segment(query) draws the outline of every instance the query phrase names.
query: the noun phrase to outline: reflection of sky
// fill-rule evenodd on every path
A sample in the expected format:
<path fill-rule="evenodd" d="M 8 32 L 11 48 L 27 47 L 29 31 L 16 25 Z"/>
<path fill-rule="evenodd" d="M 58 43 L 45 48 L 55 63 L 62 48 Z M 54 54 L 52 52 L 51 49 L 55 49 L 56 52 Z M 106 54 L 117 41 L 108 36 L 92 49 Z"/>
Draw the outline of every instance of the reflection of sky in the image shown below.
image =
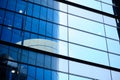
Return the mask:
<path fill-rule="evenodd" d="M 108 39 L 106 40 L 105 38 L 94 35 L 79 31 L 71 29 L 68 29 L 66 28 L 68 27 L 59 26 L 59 39 L 65 40 L 65 41 L 69 40 L 71 42 L 88 46 L 103 50 L 107 51 L 108 48 L 108 51 L 119 54 L 120 52 L 120 46 L 118 41 L 116 41 Z M 114 27 L 113 27 L 96 22 L 94 22 L 81 18 L 76 17 L 71 15 L 66 15 L 65 13 L 59 12 L 59 23 L 65 25 L 69 24 L 68 25 L 69 27 L 76 28 L 85 31 L 100 35 L 104 36 L 118 40 L 119 40 L 117 29 Z M 68 44 L 65 42 L 59 41 L 59 54 L 66 55 L 64 56 L 68 55 L 68 51 L 70 57 L 72 57 L 89 61 L 101 64 L 108 65 L 109 65 L 108 58 L 108 53 L 95 50 L 84 47 L 78 46 L 79 45 Z M 103 23 L 103 22 L 110 25 L 116 26 L 116 22 L 115 19 L 105 16 L 84 10 L 70 6 L 68 6 L 68 13 L 74 14 L 80 16 L 87 18 L 89 18 L 93 20 L 96 20 Z M 110 58 L 110 65 L 114 67 L 120 68 L 119 62 L 120 56 L 114 55 L 109 54 Z M 89 7 L 90 6 L 94 7 L 101 10 L 101 8 L 97 6 L 102 6 L 97 4 L 93 5 L 94 4 L 93 2 L 92 6 L 90 1 L 92 0 L 71 0 L 72 3 L 73 2 L 77 1 L 81 3 L 81 2 L 86 5 L 87 3 L 84 2 L 88 2 L 90 3 Z M 113 12 L 112 8 L 107 9 L 109 8 L 107 7 L 111 7 L 111 6 L 104 4 L 103 5 L 104 11 L 106 11 L 113 14 Z M 59 8 L 64 11 L 66 12 L 67 8 L 65 4 L 63 5 L 61 4 Z M 107 2 L 111 4 L 111 0 L 104 0 L 102 1 Z M 76 76 L 76 79 L 71 77 L 71 80 L 78 80 L 81 78 L 78 79 Z M 109 71 L 107 73 L 109 76 Z M 68 19 L 68 23 L 67 24 L 67 19 Z M 65 63 L 61 64 L 64 65 L 64 64 Z M 69 34 L 68 31 L 68 30 L 69 30 Z M 108 45 L 107 47 L 106 44 Z M 107 43 L 105 42 L 107 41 Z M 73 68 L 75 68 L 74 66 Z M 77 67 L 76 69 L 78 69 Z M 84 80 L 83 78 L 82 80 Z M 85 80 L 87 80 L 86 78 Z M 68 50 L 69 48 L 69 51 Z"/>

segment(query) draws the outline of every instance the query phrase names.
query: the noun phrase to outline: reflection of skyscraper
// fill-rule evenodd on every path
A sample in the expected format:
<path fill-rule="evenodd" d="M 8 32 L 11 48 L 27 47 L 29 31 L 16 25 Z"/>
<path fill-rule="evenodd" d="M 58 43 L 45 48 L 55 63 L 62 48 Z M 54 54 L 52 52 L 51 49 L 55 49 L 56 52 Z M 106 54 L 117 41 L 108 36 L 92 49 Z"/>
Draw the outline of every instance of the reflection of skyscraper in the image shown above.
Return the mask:
<path fill-rule="evenodd" d="M 0 79 L 5 79 L 5 75 L 8 80 L 25 80 L 66 80 L 120 80 L 120 61 L 119 63 L 120 57 L 120 41 L 119 34 L 120 30 L 119 25 L 120 20 L 119 13 L 119 0 L 61 0 L 4 0 L 0 0 L 0 44 L 1 42 L 0 49 L 0 75 Z"/>
<path fill-rule="evenodd" d="M 49 8 L 46 6 L 52 7 L 54 6 L 52 0 L 44 1 L 46 0 L 37 0 L 33 2 L 30 0 L 6 0 L 2 1 L 2 0 L 0 2 L 0 24 L 1 34 L 0 32 L 1 37 L 1 40 L 15 44 L 19 44 L 20 45 L 29 47 L 37 49 L 54 53 L 57 53 L 58 49 L 58 45 L 57 40 L 53 39 L 58 37 L 58 26 L 53 24 L 55 18 L 55 22 L 57 22 L 58 14 L 57 12 L 55 17 L 54 15 L 53 17 L 54 11 L 54 10 L 50 8 Z M 43 72 L 42 69 L 37 74 L 37 70 L 35 73 L 35 71 L 37 68 L 27 65 L 26 66 L 21 64 L 20 65 L 17 63 L 10 61 L 4 60 L 4 58 L 16 61 L 20 61 L 24 62 L 27 60 L 28 60 L 27 64 L 32 64 L 36 66 L 39 65 L 44 65 L 44 67 L 49 68 L 50 64 L 50 61 L 48 61 L 52 58 L 48 56 L 44 56 L 37 54 L 32 53 L 34 52 L 29 51 L 25 52 L 21 50 L 19 55 L 19 50 L 15 49 L 14 47 L 10 47 L 10 48 L 7 53 L 2 52 L 5 50 L 3 46 L 3 49 L 1 44 L 0 49 L 1 47 L 1 52 L 0 54 L 3 59 L 2 58 L 0 69 L 0 79 L 5 80 L 35 80 L 39 78 L 38 76 L 36 77 L 35 75 L 38 75 Z M 45 70 L 45 75 L 49 75 L 49 77 L 47 78 L 52 77 L 52 76 L 49 71 Z M 57 59 L 53 59 L 57 62 L 53 62 L 56 64 L 56 67 L 58 63 Z M 43 59 L 44 57 L 47 62 L 47 63 L 44 64 Z M 57 80 L 57 75 L 55 72 L 56 76 L 53 76 L 55 80 Z M 46 80 L 50 80 L 45 77 L 43 79 L 48 79 Z M 21 56 L 21 59 L 17 58 Z M 40 80 L 42 80 L 42 79 L 41 77 Z M 59 5 L 55 6 L 58 7 L 58 6 Z M 10 55 L 9 53 L 10 51 Z M 35 64 L 34 62 L 35 60 Z M 5 69 L 5 73 L 4 71 Z M 3 76 L 2 74 L 3 72 Z"/>

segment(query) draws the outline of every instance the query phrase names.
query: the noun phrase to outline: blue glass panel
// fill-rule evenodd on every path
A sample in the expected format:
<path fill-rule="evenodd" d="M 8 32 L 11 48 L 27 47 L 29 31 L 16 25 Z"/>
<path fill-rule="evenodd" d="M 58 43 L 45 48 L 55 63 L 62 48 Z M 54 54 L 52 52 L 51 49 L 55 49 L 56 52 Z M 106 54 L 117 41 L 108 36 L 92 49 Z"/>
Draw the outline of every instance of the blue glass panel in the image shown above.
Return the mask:
<path fill-rule="evenodd" d="M 17 61 L 18 59 L 18 55 L 19 57 L 18 53 L 19 55 L 18 50 L 18 49 L 14 47 L 10 47 L 9 51 L 9 55 L 13 60 Z"/>
<path fill-rule="evenodd" d="M 38 19 L 34 19 L 33 17 L 32 24 L 32 29 L 31 27 L 32 31 L 33 32 L 38 33 L 39 24 L 39 20 Z"/>
<path fill-rule="evenodd" d="M 2 24 L 3 23 L 5 11 L 4 10 L 0 10 L 0 24 Z"/>
<path fill-rule="evenodd" d="M 53 35 L 53 24 L 51 23 L 47 23 L 46 32 L 46 36 L 48 36 L 52 37 Z"/>
<path fill-rule="evenodd" d="M 17 2 L 16 11 L 20 13 L 25 13 L 26 7 L 26 3 L 25 2 L 21 0 L 17 0 Z"/>
<path fill-rule="evenodd" d="M 22 31 L 18 30 L 13 29 L 12 32 L 13 32 L 12 35 L 12 42 L 15 43 L 16 43 L 22 40 L 21 32 Z"/>
<path fill-rule="evenodd" d="M 30 38 L 33 39 L 37 39 L 38 37 L 38 35 L 34 34 L 31 33 L 31 34 Z"/>
<path fill-rule="evenodd" d="M 14 26 L 18 28 L 22 28 L 24 24 L 24 17 L 23 16 L 19 14 L 15 14 L 14 25 Z"/>
<path fill-rule="evenodd" d="M 29 57 L 28 58 L 29 64 L 34 64 L 35 66 L 36 58 L 36 53 L 34 52 L 29 52 Z"/>
<path fill-rule="evenodd" d="M 14 13 L 10 12 L 6 12 L 6 14 L 4 20 L 4 24 L 9 25 L 7 26 L 12 26 L 13 22 Z"/>
<path fill-rule="evenodd" d="M 47 68 L 51 68 L 51 60 L 52 60 L 51 56 L 45 55 L 45 67 Z"/>
<path fill-rule="evenodd" d="M 24 50 L 22 50 L 21 57 L 21 62 L 28 63 L 28 51 Z"/>
<path fill-rule="evenodd" d="M 16 0 L 8 0 L 7 9 L 14 10 L 15 10 L 16 6 Z"/>
<path fill-rule="evenodd" d="M 60 37 L 60 33 L 59 34 L 60 29 L 58 28 L 61 26 L 54 24 L 53 25 L 53 30 L 52 34 L 54 38 L 56 38 Z M 62 38 L 58 38 L 60 39 Z M 64 30 L 63 29 L 63 31 L 64 31 Z M 65 31 L 66 33 L 66 30 Z M 65 36 L 65 35 L 64 34 L 64 36 Z"/>
<path fill-rule="evenodd" d="M 41 4 L 47 6 L 47 1 L 49 0 L 41 0 Z"/>
<path fill-rule="evenodd" d="M 39 66 L 43 67 L 44 65 L 44 55 L 42 54 L 37 53 L 39 54 L 37 54 L 36 65 Z"/>
<path fill-rule="evenodd" d="M 31 31 L 31 28 L 32 18 L 28 17 L 27 16 L 26 21 L 25 30 Z"/>
<path fill-rule="evenodd" d="M 24 40 L 31 38 L 30 37 L 30 33 L 26 32 L 24 32 Z"/>
<path fill-rule="evenodd" d="M 8 54 L 9 50 L 9 47 L 5 45 L 0 44 L 0 56 L 3 54 Z"/>
<path fill-rule="evenodd" d="M 2 31 L 1 40 L 3 40 L 9 42 L 11 41 L 12 31 L 12 29 L 8 27 L 3 27 Z M 6 38 L 6 36 L 7 36 L 7 37 Z"/>
<path fill-rule="evenodd" d="M 43 7 L 41 7 L 40 18 L 46 20 L 47 12 L 47 8 Z"/>
<path fill-rule="evenodd" d="M 53 10 L 52 9 L 48 9 L 47 16 L 47 20 L 49 21 L 53 21 Z M 57 18 L 57 17 L 56 16 L 56 18 Z"/>
<path fill-rule="evenodd" d="M 27 15 L 33 16 L 32 15 L 33 4 L 29 3 L 28 4 L 27 11 Z"/>
<path fill-rule="evenodd" d="M 6 8 L 7 0 L 0 0 L 0 7 L 2 8 Z"/>
<path fill-rule="evenodd" d="M 52 8 L 53 8 L 54 1 L 53 3 L 54 0 L 48 0 L 48 6 Z"/>
<path fill-rule="evenodd" d="M 51 78 L 52 74 L 52 71 L 48 70 L 44 70 L 44 80 L 52 80 L 52 76 Z"/>
<path fill-rule="evenodd" d="M 41 34 L 45 35 L 46 29 L 46 22 L 44 21 L 40 21 L 39 30 L 39 34 Z"/>
<path fill-rule="evenodd" d="M 36 80 L 43 80 L 43 69 L 39 68 L 37 68 L 36 71 Z"/>
<path fill-rule="evenodd" d="M 28 65 L 28 69 L 27 80 L 35 80 L 35 67 L 29 66 Z"/>
<path fill-rule="evenodd" d="M 39 18 L 40 12 L 40 6 L 36 5 L 34 5 L 33 8 L 33 16 Z"/>

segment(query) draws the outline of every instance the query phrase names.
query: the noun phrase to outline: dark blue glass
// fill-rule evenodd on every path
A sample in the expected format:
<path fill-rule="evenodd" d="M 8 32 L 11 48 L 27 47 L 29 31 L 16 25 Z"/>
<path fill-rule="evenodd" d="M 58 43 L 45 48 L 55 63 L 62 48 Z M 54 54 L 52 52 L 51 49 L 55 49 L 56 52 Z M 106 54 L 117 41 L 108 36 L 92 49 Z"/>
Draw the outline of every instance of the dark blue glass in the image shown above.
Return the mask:
<path fill-rule="evenodd" d="M 33 16 L 39 18 L 40 12 L 40 6 L 36 5 L 34 5 L 33 10 Z"/>
<path fill-rule="evenodd" d="M 8 0 L 7 9 L 14 10 L 15 10 L 16 6 L 16 0 Z"/>
<path fill-rule="evenodd" d="M 2 24 L 3 23 L 5 11 L 4 10 L 0 10 L 0 24 Z"/>
<path fill-rule="evenodd" d="M 21 0 L 17 0 L 16 11 L 20 13 L 21 13 L 25 13 L 25 11 L 27 8 L 27 6 L 25 2 Z M 21 11 L 22 12 L 20 12 L 20 11 Z"/>
<path fill-rule="evenodd" d="M 47 8 L 43 7 L 41 7 L 40 18 L 46 20 L 47 12 Z"/>
<path fill-rule="evenodd" d="M 23 16 L 19 14 L 15 14 L 14 23 L 14 27 L 20 28 L 23 27 L 24 23 L 24 17 Z"/>
<path fill-rule="evenodd" d="M 26 19 L 25 28 L 24 26 L 25 30 L 30 31 L 31 31 L 31 27 L 32 19 L 31 17 L 27 17 Z"/>
<path fill-rule="evenodd" d="M 0 7 L 2 8 L 6 8 L 7 0 L 2 1 L 4 0 L 0 0 Z"/>
<path fill-rule="evenodd" d="M 26 32 L 24 32 L 24 40 L 31 38 L 30 37 L 30 33 Z"/>
<path fill-rule="evenodd" d="M 52 37 L 53 33 L 53 24 L 51 23 L 47 23 L 46 32 L 46 36 L 48 36 Z"/>
<path fill-rule="evenodd" d="M 22 50 L 21 57 L 21 62 L 28 63 L 28 51 L 24 50 Z"/>
<path fill-rule="evenodd" d="M 36 53 L 34 52 L 30 52 L 28 53 L 29 55 L 28 59 L 29 63 L 30 64 L 31 64 L 35 65 L 36 61 Z M 33 44 L 33 46 L 34 46 L 34 45 Z"/>
<path fill-rule="evenodd" d="M 21 34 L 22 34 L 20 30 L 13 29 L 12 32 L 13 32 L 12 35 L 12 41 L 10 42 L 16 43 L 22 40 L 22 38 Z"/>
<path fill-rule="evenodd" d="M 6 12 L 6 14 L 4 20 L 4 24 L 10 26 L 14 25 L 13 24 L 14 13 L 10 12 Z"/>
<path fill-rule="evenodd" d="M 35 80 L 35 67 L 29 66 L 28 65 L 28 69 L 27 80 Z"/>
<path fill-rule="evenodd" d="M 52 58 L 51 56 L 45 55 L 45 67 L 47 68 L 51 68 Z"/>
<path fill-rule="evenodd" d="M 33 16 L 32 15 L 33 4 L 29 3 L 28 4 L 27 11 L 27 15 Z"/>
<path fill-rule="evenodd" d="M 34 19 L 33 17 L 32 24 L 32 32 L 38 33 L 39 24 L 39 20 L 38 19 Z"/>
<path fill-rule="evenodd" d="M 53 10 L 52 9 L 48 9 L 47 16 L 47 20 L 49 21 L 53 21 Z"/>
<path fill-rule="evenodd" d="M 38 35 L 36 34 L 32 34 L 32 32 L 30 38 L 33 39 L 37 39 L 38 37 Z"/>
<path fill-rule="evenodd" d="M 44 70 L 44 80 L 52 80 L 52 71 L 48 70 Z"/>
<path fill-rule="evenodd" d="M 40 22 L 39 29 L 39 34 L 45 35 L 46 29 L 46 22 L 41 20 Z"/>
<path fill-rule="evenodd" d="M 37 68 L 36 71 L 36 80 L 43 80 L 43 69 L 41 68 Z"/>
<path fill-rule="evenodd" d="M 1 40 L 9 42 L 11 41 L 12 32 L 11 28 L 7 27 L 3 27 L 2 31 Z M 6 36 L 7 36 L 7 37 L 6 38 Z"/>
<path fill-rule="evenodd" d="M 44 65 L 44 55 L 43 54 L 39 54 L 38 52 L 36 59 L 36 65 L 39 66 L 43 67 Z"/>

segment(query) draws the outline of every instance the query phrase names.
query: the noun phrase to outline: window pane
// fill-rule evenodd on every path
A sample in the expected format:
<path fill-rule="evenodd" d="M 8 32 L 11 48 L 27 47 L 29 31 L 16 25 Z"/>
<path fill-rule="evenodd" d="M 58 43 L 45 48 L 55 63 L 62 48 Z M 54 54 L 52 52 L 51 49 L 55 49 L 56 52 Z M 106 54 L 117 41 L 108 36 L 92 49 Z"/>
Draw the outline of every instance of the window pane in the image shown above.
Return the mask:
<path fill-rule="evenodd" d="M 110 52 L 111 52 L 115 53 L 120 54 L 120 43 L 117 41 L 112 40 L 108 39 L 107 38 L 108 50 Z"/>
<path fill-rule="evenodd" d="M 119 59 L 120 61 L 120 56 L 112 54 L 109 54 L 110 58 L 110 66 L 118 68 L 120 68 L 120 62 Z"/>
<path fill-rule="evenodd" d="M 101 10 L 101 6 L 100 2 L 93 0 L 66 0 L 68 1 L 82 5 L 93 8 L 99 10 Z"/>
<path fill-rule="evenodd" d="M 4 10 L 0 10 L 0 24 L 2 24 L 3 23 L 5 11 Z"/>
<path fill-rule="evenodd" d="M 72 44 L 69 44 L 69 56 L 72 57 L 79 59 L 85 60 L 88 61 L 97 63 L 106 65 L 110 65 L 108 63 L 108 55 L 107 57 L 108 54 L 104 52 L 99 51 L 84 47 Z"/>
<path fill-rule="evenodd" d="M 75 62 L 70 61 L 69 65 L 70 73 L 76 74 L 82 76 L 84 76 L 89 77 L 94 79 L 92 80 L 111 80 L 110 71 L 111 70 L 108 70 L 101 68 L 88 65 Z M 104 73 L 104 74 L 103 75 L 103 73 Z"/>
<path fill-rule="evenodd" d="M 120 72 L 112 71 L 112 80 L 119 80 L 120 78 Z"/>
<path fill-rule="evenodd" d="M 40 12 L 40 7 L 36 5 L 34 5 L 33 8 L 33 16 L 39 18 Z"/>
<path fill-rule="evenodd" d="M 102 10 L 105 12 L 112 14 L 114 14 L 113 10 L 113 6 L 111 5 L 106 4 L 102 3 Z"/>
<path fill-rule="evenodd" d="M 69 75 L 70 80 L 92 80 L 94 79 L 85 78 L 83 77 L 70 75 L 70 77 Z"/>
<path fill-rule="evenodd" d="M 77 30 L 69 29 L 69 41 L 72 42 L 79 44 L 85 45 L 88 46 L 99 49 L 106 50 L 106 42 L 104 38 L 90 34 L 78 31 Z"/>
<path fill-rule="evenodd" d="M 107 37 L 119 40 L 119 38 L 117 28 L 112 27 L 107 25 L 105 25 L 106 33 L 106 37 Z"/>
<path fill-rule="evenodd" d="M 86 31 L 90 32 L 101 35 L 104 35 L 104 29 L 103 24 L 102 24 L 88 20 L 78 17 L 77 17 L 70 15 L 68 17 L 69 26 L 75 28 Z"/>

